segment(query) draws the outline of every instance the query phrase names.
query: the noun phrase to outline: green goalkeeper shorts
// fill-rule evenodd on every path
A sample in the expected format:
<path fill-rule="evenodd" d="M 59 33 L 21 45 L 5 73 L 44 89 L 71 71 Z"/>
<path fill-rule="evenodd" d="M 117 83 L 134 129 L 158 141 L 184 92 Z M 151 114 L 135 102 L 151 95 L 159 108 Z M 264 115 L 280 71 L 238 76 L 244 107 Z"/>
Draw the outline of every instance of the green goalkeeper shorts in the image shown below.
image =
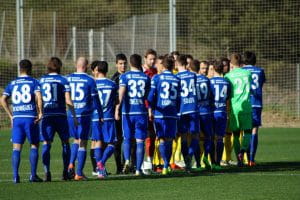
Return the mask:
<path fill-rule="evenodd" d="M 233 132 L 237 131 L 250 130 L 252 129 L 252 115 L 251 113 L 247 113 L 235 114 L 232 113 L 230 116 L 229 123 L 229 129 Z"/>

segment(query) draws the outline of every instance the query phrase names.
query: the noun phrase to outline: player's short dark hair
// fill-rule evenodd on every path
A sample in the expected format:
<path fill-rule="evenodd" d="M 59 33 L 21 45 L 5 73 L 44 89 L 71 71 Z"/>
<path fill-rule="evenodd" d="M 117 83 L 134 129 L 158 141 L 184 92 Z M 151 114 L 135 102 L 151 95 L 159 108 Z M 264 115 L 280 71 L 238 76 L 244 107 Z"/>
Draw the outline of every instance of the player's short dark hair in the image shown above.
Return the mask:
<path fill-rule="evenodd" d="M 173 70 L 174 66 L 175 65 L 174 60 L 172 56 L 167 56 L 163 58 L 163 60 L 162 65 L 167 69 L 171 71 Z"/>
<path fill-rule="evenodd" d="M 182 65 L 182 66 L 186 66 L 187 64 L 187 59 L 186 55 L 182 54 L 178 56 L 176 60 L 176 61 Z"/>
<path fill-rule="evenodd" d="M 223 72 L 224 65 L 223 64 L 221 60 L 222 59 L 218 59 L 213 62 L 214 69 L 217 73 L 222 74 Z"/>
<path fill-rule="evenodd" d="M 192 55 L 188 54 L 187 53 L 186 58 L 189 59 L 193 60 L 194 59 Z"/>
<path fill-rule="evenodd" d="M 131 66 L 136 68 L 140 70 L 142 69 L 142 58 L 141 56 L 137 54 L 134 54 L 130 56 L 130 62 Z"/>
<path fill-rule="evenodd" d="M 242 63 L 242 56 L 238 53 L 232 53 L 230 57 L 230 63 L 231 63 L 236 66 L 240 66 Z"/>
<path fill-rule="evenodd" d="M 107 74 L 108 70 L 108 63 L 105 61 L 99 61 L 97 66 L 98 72 L 102 73 L 103 74 Z"/>
<path fill-rule="evenodd" d="M 254 52 L 249 51 L 245 51 L 243 55 L 243 58 L 244 64 L 249 65 L 255 65 L 256 63 L 256 56 Z"/>
<path fill-rule="evenodd" d="M 175 55 L 178 56 L 180 55 L 179 51 L 173 51 L 173 53 L 172 51 L 170 55 L 173 56 Z"/>
<path fill-rule="evenodd" d="M 153 56 L 157 57 L 157 52 L 153 49 L 147 49 L 145 52 L 144 56 L 145 58 L 149 55 L 155 55 Z"/>
<path fill-rule="evenodd" d="M 122 60 L 127 62 L 127 58 L 125 54 L 121 53 L 119 54 L 117 54 L 116 57 L 116 61 L 114 62 L 118 63 L 119 60 Z"/>
<path fill-rule="evenodd" d="M 222 57 L 221 60 L 222 64 L 223 62 L 227 62 L 226 63 L 229 67 L 230 63 L 230 60 L 228 58 L 224 57 Z"/>
<path fill-rule="evenodd" d="M 27 59 L 24 59 L 19 62 L 20 72 L 24 72 L 25 73 L 30 74 L 32 70 L 32 65 L 31 61 Z"/>
<path fill-rule="evenodd" d="M 91 65 L 91 70 L 94 71 L 94 69 L 98 66 L 100 61 L 98 60 L 96 60 L 92 62 Z"/>
<path fill-rule="evenodd" d="M 196 59 L 194 59 L 191 64 L 190 69 L 195 72 L 198 73 L 200 68 L 200 61 Z"/>
<path fill-rule="evenodd" d="M 206 65 L 208 67 L 209 66 L 209 62 L 205 60 L 204 60 L 199 63 L 201 64 L 202 63 Z"/>
<path fill-rule="evenodd" d="M 168 56 L 165 55 L 159 55 L 157 58 L 157 59 L 162 60 L 166 57 Z"/>
<path fill-rule="evenodd" d="M 47 67 L 48 73 L 52 73 L 54 72 L 59 74 L 61 70 L 62 65 L 62 61 L 57 57 L 51 57 L 48 62 Z"/>

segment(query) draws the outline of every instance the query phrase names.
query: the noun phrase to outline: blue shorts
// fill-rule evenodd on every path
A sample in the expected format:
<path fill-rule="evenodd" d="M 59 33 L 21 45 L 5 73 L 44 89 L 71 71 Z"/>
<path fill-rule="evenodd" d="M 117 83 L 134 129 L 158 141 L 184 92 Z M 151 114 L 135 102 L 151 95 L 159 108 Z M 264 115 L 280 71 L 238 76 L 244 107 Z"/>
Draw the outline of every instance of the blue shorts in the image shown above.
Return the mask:
<path fill-rule="evenodd" d="M 101 123 L 98 121 L 92 121 L 91 124 L 92 122 L 91 129 L 91 135 L 90 139 L 94 141 L 100 141 L 100 140 L 102 141 L 103 140 L 102 133 L 102 123 Z"/>
<path fill-rule="evenodd" d="M 129 140 L 133 138 L 138 139 L 144 140 L 147 136 L 148 119 L 147 115 L 122 115 L 122 123 L 123 135 L 124 139 L 128 139 Z"/>
<path fill-rule="evenodd" d="M 83 116 L 81 117 L 77 117 L 78 123 L 79 123 L 77 127 L 75 127 L 73 119 L 73 117 L 68 117 L 69 128 L 70 136 L 75 139 L 77 139 L 88 140 L 89 138 L 90 129 L 91 125 L 91 117 L 89 116 Z"/>
<path fill-rule="evenodd" d="M 214 135 L 219 136 L 220 136 L 224 137 L 226 132 L 227 120 L 227 113 L 225 112 L 216 112 L 218 113 L 213 113 L 213 121 Z"/>
<path fill-rule="evenodd" d="M 200 131 L 200 126 L 198 113 L 191 113 L 193 114 L 189 114 L 181 115 L 177 123 L 178 131 L 180 133 L 185 133 L 198 134 Z"/>
<path fill-rule="evenodd" d="M 13 119 L 12 136 L 12 143 L 17 144 L 24 144 L 26 138 L 26 136 L 30 144 L 38 144 L 40 140 L 39 135 L 39 125 L 34 123 L 34 122 L 36 118 L 27 118 L 23 117 L 25 118 L 15 118 Z"/>
<path fill-rule="evenodd" d="M 204 134 L 206 136 L 212 136 L 213 134 L 213 126 L 212 115 L 210 114 L 206 114 L 208 115 L 199 115 L 200 126 L 201 130 Z"/>
<path fill-rule="evenodd" d="M 65 116 L 46 116 L 48 117 L 43 117 L 43 118 L 40 123 L 40 137 L 41 141 L 50 141 L 52 142 L 56 131 L 62 141 L 67 141 L 69 138 L 69 131 L 67 117 Z"/>
<path fill-rule="evenodd" d="M 257 127 L 261 126 L 261 122 L 262 108 L 260 107 L 255 107 L 253 108 L 252 109 L 252 121 L 253 127 Z"/>
<path fill-rule="evenodd" d="M 158 138 L 175 138 L 177 131 L 177 120 L 172 118 L 163 118 L 161 119 L 155 119 L 154 122 L 155 131 Z"/>
<path fill-rule="evenodd" d="M 106 120 L 108 121 L 104 121 L 102 127 L 102 141 L 104 141 L 106 143 L 113 143 L 117 141 L 116 135 L 116 131 L 115 122 L 114 120 Z"/>

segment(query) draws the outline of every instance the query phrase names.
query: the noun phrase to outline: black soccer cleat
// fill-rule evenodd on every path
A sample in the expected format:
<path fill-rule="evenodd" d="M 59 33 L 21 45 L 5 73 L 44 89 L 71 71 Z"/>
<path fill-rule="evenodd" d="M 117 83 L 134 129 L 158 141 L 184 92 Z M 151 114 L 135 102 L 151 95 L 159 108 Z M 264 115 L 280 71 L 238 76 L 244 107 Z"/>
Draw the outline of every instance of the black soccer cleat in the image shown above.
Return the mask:
<path fill-rule="evenodd" d="M 51 182 L 52 178 L 51 177 L 51 172 L 46 172 L 45 175 L 44 182 Z"/>
<path fill-rule="evenodd" d="M 29 182 L 43 182 L 43 180 L 38 176 L 37 175 L 33 176 L 31 175 L 29 179 Z"/>

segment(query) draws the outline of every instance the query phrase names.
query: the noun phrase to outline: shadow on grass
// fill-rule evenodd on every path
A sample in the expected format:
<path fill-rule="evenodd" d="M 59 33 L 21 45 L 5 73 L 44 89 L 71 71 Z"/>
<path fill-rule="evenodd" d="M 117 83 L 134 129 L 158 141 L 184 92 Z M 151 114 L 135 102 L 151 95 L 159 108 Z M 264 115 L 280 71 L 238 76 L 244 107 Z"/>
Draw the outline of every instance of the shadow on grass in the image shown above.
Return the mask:
<path fill-rule="evenodd" d="M 155 174 L 140 176 L 135 176 L 131 174 L 127 175 L 112 175 L 102 180 L 104 181 L 121 180 L 128 180 L 151 179 L 174 178 L 182 177 L 183 178 L 193 177 L 200 176 L 219 176 L 228 173 L 228 174 L 241 173 L 265 172 L 271 172 L 300 171 L 300 161 L 297 161 L 293 162 L 269 162 L 259 163 L 257 166 L 253 167 L 243 166 L 245 167 L 239 167 L 235 166 L 231 167 L 225 167 L 221 170 L 217 171 L 201 170 L 194 170 L 190 173 L 186 173 L 185 171 L 175 171 L 168 175 Z M 87 181 L 97 181 L 100 179 L 95 178 L 91 178 Z"/>

